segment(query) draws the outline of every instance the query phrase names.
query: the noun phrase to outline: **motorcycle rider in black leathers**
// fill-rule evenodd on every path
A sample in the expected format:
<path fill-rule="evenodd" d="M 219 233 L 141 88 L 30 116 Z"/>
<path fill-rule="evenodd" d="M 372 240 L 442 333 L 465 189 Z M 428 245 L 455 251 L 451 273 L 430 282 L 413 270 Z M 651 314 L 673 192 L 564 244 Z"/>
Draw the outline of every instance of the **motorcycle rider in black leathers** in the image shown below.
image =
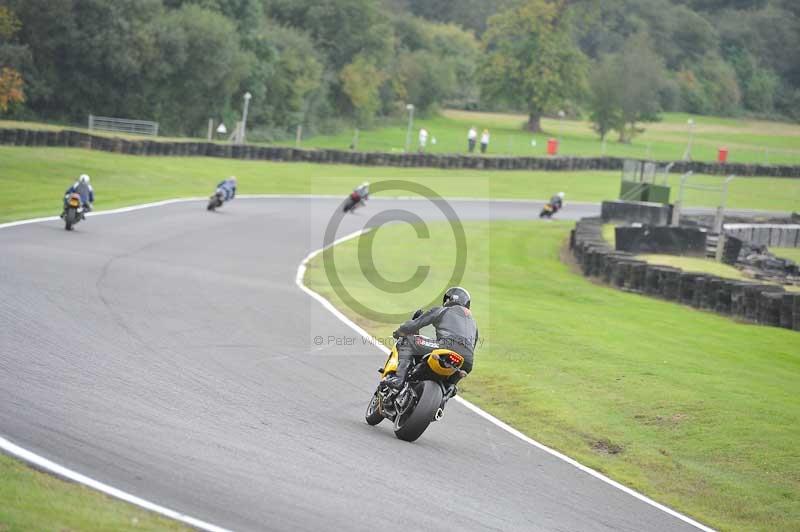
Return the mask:
<path fill-rule="evenodd" d="M 469 293 L 462 287 L 451 287 L 444 294 L 442 307 L 435 307 L 415 318 L 404 323 L 392 334 L 396 338 L 404 337 L 398 345 L 398 368 L 394 374 L 386 377 L 384 384 L 396 389 L 402 388 L 415 356 L 421 357 L 438 348 L 451 349 L 463 357 L 464 361 L 461 369 L 468 374 L 473 368 L 474 350 L 478 341 L 478 330 L 470 309 L 471 299 Z M 418 335 L 418 331 L 428 325 L 433 325 L 436 331 L 436 341 Z M 449 383 L 455 385 L 462 377 L 457 373 L 449 378 Z"/>
<path fill-rule="evenodd" d="M 550 205 L 554 208 L 554 213 L 560 210 L 563 206 L 563 199 L 566 193 L 562 192 L 557 193 L 559 194 L 553 196 L 550 201 Z"/>

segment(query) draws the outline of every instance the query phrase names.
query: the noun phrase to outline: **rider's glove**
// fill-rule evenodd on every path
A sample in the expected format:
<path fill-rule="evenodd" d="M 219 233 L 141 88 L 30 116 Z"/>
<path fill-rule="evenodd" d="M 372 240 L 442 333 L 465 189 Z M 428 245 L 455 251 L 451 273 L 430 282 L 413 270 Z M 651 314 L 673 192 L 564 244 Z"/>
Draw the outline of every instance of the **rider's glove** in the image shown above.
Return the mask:
<path fill-rule="evenodd" d="M 402 336 L 398 330 L 395 330 L 392 334 L 393 338 L 398 339 Z"/>

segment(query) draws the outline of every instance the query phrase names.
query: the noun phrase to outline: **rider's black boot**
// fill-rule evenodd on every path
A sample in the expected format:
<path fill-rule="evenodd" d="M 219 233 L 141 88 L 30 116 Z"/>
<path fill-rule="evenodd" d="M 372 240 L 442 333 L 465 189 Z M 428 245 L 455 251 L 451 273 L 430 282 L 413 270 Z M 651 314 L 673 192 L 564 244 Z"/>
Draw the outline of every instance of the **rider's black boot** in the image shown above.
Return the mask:
<path fill-rule="evenodd" d="M 387 377 L 384 381 L 386 385 L 397 390 L 401 389 L 405 382 L 411 363 L 411 358 L 401 358 L 398 363 L 398 367 L 394 374 Z"/>

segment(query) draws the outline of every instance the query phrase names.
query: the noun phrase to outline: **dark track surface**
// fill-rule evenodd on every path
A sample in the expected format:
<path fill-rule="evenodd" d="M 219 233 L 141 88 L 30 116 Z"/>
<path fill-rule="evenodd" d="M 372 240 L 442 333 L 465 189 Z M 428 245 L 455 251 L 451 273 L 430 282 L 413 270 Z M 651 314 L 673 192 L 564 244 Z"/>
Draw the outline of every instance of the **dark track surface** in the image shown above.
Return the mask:
<path fill-rule="evenodd" d="M 315 334 L 354 337 L 355 333 L 293 284 L 297 267 L 308 252 L 321 246 L 323 229 L 338 202 L 328 199 L 237 200 L 216 214 L 205 213 L 203 202 L 189 202 L 88 219 L 69 234 L 55 221 L 0 229 L 0 435 L 49 459 L 128 492 L 217 525 L 238 530 L 687 530 L 693 527 L 520 440 L 452 401 L 443 422 L 434 424 L 415 445 L 396 440 L 387 422 L 373 429 L 364 423 L 363 414 L 384 355 L 370 345 L 314 347 Z M 463 219 L 524 218 L 539 214 L 529 203 L 452 202 Z M 429 220 L 440 216 L 428 202 L 377 200 L 342 224 L 341 235 L 354 231 L 381 208 L 390 206 L 413 210 Z M 599 207 L 570 205 L 557 216 L 562 219 L 592 215 Z M 388 463 L 398 463 L 400 472 L 387 476 Z"/>

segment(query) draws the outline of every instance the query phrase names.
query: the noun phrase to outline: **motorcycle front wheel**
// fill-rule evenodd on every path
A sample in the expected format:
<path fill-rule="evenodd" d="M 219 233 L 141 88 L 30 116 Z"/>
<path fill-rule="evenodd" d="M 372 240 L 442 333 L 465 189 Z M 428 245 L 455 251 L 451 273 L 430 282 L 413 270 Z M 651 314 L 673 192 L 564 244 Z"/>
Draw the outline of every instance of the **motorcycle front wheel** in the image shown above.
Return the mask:
<path fill-rule="evenodd" d="M 415 390 L 418 396 L 417 402 L 395 418 L 394 432 L 397 438 L 405 441 L 412 442 L 419 438 L 433 420 L 436 413 L 442 402 L 443 396 L 441 387 L 434 381 L 424 381 L 416 385 Z"/>
<path fill-rule="evenodd" d="M 379 392 L 376 390 L 367 408 L 365 415 L 365 419 L 368 424 L 372 426 L 379 424 L 384 418 L 380 411 L 379 404 Z"/>

